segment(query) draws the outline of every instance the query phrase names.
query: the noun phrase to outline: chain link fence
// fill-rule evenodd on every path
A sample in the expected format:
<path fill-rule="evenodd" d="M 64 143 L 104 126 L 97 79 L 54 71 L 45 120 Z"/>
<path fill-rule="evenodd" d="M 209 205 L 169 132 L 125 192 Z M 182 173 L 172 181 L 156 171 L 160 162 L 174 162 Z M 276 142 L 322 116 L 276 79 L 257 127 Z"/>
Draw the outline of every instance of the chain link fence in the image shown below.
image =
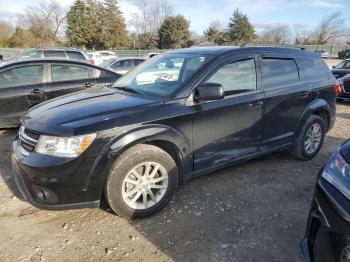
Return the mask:
<path fill-rule="evenodd" d="M 342 50 L 350 48 L 350 45 L 291 45 L 287 46 L 282 46 L 284 47 L 305 48 L 305 50 L 311 51 L 322 50 L 327 51 L 330 55 L 331 58 L 337 58 L 338 56 L 338 52 Z M 154 50 L 111 50 L 114 52 L 119 56 L 123 57 L 130 56 L 136 57 L 140 57 L 151 54 L 152 53 L 157 53 L 157 54 L 165 52 L 169 50 L 152 49 Z M 15 56 L 19 54 L 25 50 L 26 49 L 14 48 L 0 48 L 0 54 L 2 54 L 3 55 L 5 60 Z"/>

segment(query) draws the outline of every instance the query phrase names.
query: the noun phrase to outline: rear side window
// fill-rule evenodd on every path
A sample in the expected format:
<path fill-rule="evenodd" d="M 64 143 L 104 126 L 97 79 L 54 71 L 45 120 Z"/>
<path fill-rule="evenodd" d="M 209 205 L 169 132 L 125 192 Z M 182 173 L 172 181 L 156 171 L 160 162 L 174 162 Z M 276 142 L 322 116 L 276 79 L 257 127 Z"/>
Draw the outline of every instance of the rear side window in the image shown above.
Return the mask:
<path fill-rule="evenodd" d="M 134 62 L 134 66 L 136 66 L 145 61 L 141 59 L 135 59 Z"/>
<path fill-rule="evenodd" d="M 230 63 L 225 65 L 221 68 L 205 82 L 212 83 L 218 83 L 222 85 L 226 94 L 229 95 L 247 92 L 256 90 L 256 70 L 255 63 L 254 59 L 250 59 L 246 60 Z"/>
<path fill-rule="evenodd" d="M 1 72 L 0 75 L 0 88 L 31 85 L 38 84 L 42 83 L 43 73 L 43 66 L 41 65 L 30 65 L 28 66 L 17 67 L 15 68 L 6 70 Z"/>
<path fill-rule="evenodd" d="M 33 51 L 25 52 L 18 58 L 21 59 L 40 59 L 42 55 L 42 51 L 38 51 L 37 50 Z"/>
<path fill-rule="evenodd" d="M 44 57 L 47 58 L 67 58 L 66 55 L 67 54 L 63 51 L 55 50 L 44 50 Z"/>
<path fill-rule="evenodd" d="M 93 76 L 93 69 L 86 67 L 82 66 L 68 65 L 53 65 L 55 64 L 51 65 L 51 81 L 54 82 L 69 81 L 74 80 L 78 80 L 92 78 Z"/>
<path fill-rule="evenodd" d="M 131 60 L 122 60 L 120 61 L 119 61 L 115 63 L 111 66 L 112 69 L 125 68 L 127 68 L 131 66 Z"/>
<path fill-rule="evenodd" d="M 321 58 L 305 57 L 299 57 L 298 56 L 297 61 L 301 68 L 300 72 L 300 76 L 302 81 L 312 81 L 323 80 L 328 79 L 330 75 L 330 71 L 328 67 L 325 63 Z"/>
<path fill-rule="evenodd" d="M 299 79 L 298 70 L 296 64 L 293 59 L 283 59 L 267 58 L 262 60 L 262 74 L 263 78 L 262 85 L 263 89 L 275 89 L 291 85 L 299 84 Z"/>
<path fill-rule="evenodd" d="M 82 53 L 78 52 L 70 51 L 66 51 L 67 54 L 69 59 L 74 60 L 80 61 L 85 60 L 86 60 L 86 59 Z"/>

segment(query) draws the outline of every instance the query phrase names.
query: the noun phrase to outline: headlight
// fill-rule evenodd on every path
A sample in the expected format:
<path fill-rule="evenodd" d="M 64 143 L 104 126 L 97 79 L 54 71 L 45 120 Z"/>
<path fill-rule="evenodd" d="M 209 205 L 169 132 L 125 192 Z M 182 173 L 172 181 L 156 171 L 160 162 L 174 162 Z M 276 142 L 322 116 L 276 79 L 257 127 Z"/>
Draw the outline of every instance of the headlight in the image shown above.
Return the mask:
<path fill-rule="evenodd" d="M 339 148 L 332 156 L 328 163 L 326 165 L 322 174 L 322 177 L 334 186 L 346 197 L 350 200 L 350 167 L 349 163 L 342 157 Z"/>
<path fill-rule="evenodd" d="M 36 152 L 43 154 L 56 156 L 60 157 L 64 157 L 73 158 L 78 156 L 81 154 L 89 147 L 96 137 L 96 134 L 90 134 L 86 135 L 70 137 L 57 137 L 51 136 L 41 135 L 35 149 Z"/>

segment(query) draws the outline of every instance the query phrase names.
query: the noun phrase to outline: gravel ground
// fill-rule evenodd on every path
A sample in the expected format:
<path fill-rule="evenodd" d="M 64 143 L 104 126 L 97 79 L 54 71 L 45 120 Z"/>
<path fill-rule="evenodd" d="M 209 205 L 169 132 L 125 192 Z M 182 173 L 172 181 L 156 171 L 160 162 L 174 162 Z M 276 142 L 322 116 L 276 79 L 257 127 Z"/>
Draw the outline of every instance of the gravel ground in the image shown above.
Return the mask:
<path fill-rule="evenodd" d="M 350 104 L 338 104 L 336 125 L 328 134 L 323 147 L 317 157 L 305 163 L 294 159 L 287 152 L 282 151 L 195 179 L 181 187 L 170 205 L 160 213 L 150 218 L 131 222 L 115 216 L 107 209 L 87 209 L 68 211 L 48 211 L 40 210 L 20 200 L 13 179 L 13 172 L 10 167 L 10 149 L 11 139 L 15 134 L 16 130 L 1 132 L 0 137 L 0 261 L 161 261 L 303 261 L 298 244 L 303 237 L 310 203 L 313 193 L 317 172 L 334 149 L 350 136 Z"/>

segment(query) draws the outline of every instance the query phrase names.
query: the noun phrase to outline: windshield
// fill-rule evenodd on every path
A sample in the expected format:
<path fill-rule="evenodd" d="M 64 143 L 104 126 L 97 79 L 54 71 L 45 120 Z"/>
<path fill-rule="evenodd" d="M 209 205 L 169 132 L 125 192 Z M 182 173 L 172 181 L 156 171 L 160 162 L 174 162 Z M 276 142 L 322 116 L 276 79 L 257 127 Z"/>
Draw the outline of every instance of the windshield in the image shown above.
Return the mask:
<path fill-rule="evenodd" d="M 114 61 L 117 61 L 114 59 L 109 59 L 99 64 L 100 67 L 106 68 L 111 65 Z"/>
<path fill-rule="evenodd" d="M 335 68 L 340 69 L 350 69 L 350 61 L 346 60 L 343 61 L 337 65 L 336 64 Z"/>
<path fill-rule="evenodd" d="M 113 87 L 126 87 L 133 90 L 138 93 L 165 98 L 170 96 L 196 73 L 202 65 L 208 61 L 210 57 L 205 55 L 187 54 L 163 54 L 165 55 L 160 55 L 144 62 L 134 69 L 116 81 L 113 85 Z"/>

